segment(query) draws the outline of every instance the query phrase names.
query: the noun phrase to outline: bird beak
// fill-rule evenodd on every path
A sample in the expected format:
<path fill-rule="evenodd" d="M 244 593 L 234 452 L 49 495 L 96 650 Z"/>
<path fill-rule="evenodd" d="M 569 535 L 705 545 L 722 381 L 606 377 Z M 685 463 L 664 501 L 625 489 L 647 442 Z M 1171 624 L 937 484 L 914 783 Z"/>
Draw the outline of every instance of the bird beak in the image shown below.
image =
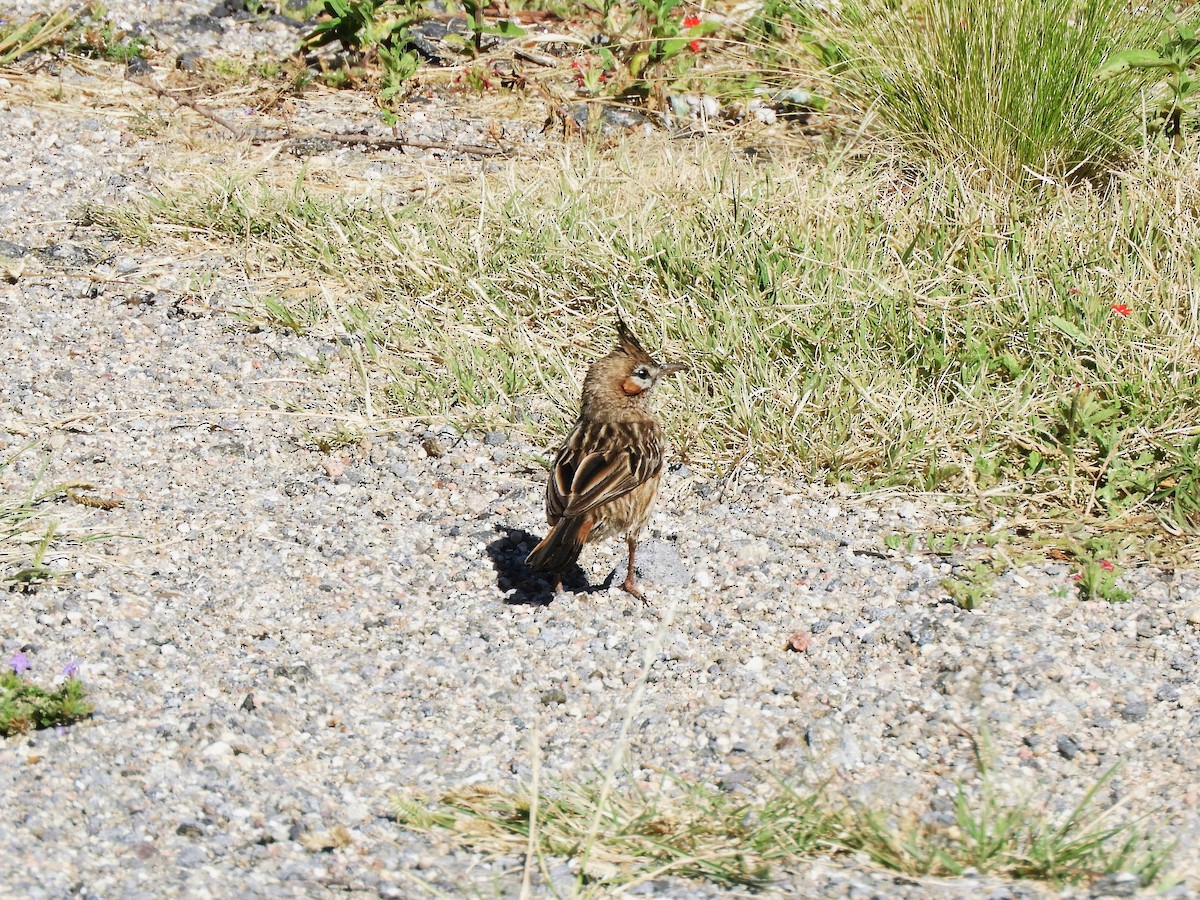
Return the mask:
<path fill-rule="evenodd" d="M 662 377 L 686 370 L 687 366 L 680 363 L 670 363 L 662 366 L 658 377 Z"/>

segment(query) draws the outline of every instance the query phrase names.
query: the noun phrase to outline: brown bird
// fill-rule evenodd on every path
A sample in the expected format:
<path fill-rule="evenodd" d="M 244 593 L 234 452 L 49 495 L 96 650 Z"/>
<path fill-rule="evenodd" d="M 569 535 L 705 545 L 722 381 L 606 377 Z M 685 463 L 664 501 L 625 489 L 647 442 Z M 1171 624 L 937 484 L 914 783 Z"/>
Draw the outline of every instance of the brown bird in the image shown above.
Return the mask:
<path fill-rule="evenodd" d="M 562 590 L 562 572 L 577 561 L 584 544 L 625 532 L 629 555 L 628 572 L 622 588 L 639 599 L 645 599 L 635 583 L 635 555 L 638 535 L 648 520 L 659 487 L 663 463 L 662 428 L 650 408 L 649 398 L 661 378 L 687 368 L 679 363 L 659 364 L 645 351 L 625 323 L 618 317 L 618 341 L 613 350 L 590 367 L 584 382 L 579 420 L 554 459 L 546 491 L 546 512 L 551 531 L 530 553 L 526 563 L 535 570 L 554 574 L 554 591 Z"/>

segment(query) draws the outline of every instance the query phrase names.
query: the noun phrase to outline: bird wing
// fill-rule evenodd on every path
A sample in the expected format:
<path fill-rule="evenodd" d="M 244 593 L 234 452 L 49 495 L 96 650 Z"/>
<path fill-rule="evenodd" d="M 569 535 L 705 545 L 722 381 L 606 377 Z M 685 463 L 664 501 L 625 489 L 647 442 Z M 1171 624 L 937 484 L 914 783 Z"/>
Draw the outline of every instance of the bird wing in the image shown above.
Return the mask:
<path fill-rule="evenodd" d="M 615 424 L 594 424 L 580 422 L 575 428 L 556 456 L 547 488 L 547 517 L 552 525 L 563 517 L 578 517 L 632 490 L 656 475 L 662 468 L 662 455 L 658 429 L 652 426 L 637 429 Z"/>

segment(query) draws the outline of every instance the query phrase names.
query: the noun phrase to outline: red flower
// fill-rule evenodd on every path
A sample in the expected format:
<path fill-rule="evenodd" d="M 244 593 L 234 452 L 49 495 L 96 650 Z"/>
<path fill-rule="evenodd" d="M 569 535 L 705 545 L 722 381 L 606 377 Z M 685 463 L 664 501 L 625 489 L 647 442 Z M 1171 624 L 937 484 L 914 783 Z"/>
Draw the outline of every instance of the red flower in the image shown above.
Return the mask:
<path fill-rule="evenodd" d="M 1114 571 L 1114 565 L 1110 561 L 1106 560 L 1101 560 L 1099 564 L 1101 568 L 1105 570 L 1110 572 Z"/>
<path fill-rule="evenodd" d="M 692 28 L 698 26 L 701 22 L 700 16 L 691 15 L 684 18 L 682 23 L 685 28 Z"/>
<path fill-rule="evenodd" d="M 1131 313 L 1131 309 L 1125 304 L 1121 303 L 1119 304 L 1112 304 L 1110 307 L 1112 311 L 1123 317 L 1128 317 Z"/>
<path fill-rule="evenodd" d="M 699 39 L 695 39 L 690 41 L 688 45 L 692 52 L 696 53 L 700 52 L 702 45 L 702 41 Z"/>

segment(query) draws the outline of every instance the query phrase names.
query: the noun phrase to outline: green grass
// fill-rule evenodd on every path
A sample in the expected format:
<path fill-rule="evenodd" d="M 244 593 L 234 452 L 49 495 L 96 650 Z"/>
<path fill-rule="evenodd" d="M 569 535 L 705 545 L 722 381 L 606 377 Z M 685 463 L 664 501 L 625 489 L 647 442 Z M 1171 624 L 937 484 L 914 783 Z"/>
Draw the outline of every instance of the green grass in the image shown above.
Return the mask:
<path fill-rule="evenodd" d="M 525 161 L 428 202 L 407 205 L 354 202 L 302 186 L 279 190 L 258 182 L 196 181 L 133 205 L 93 210 L 95 220 L 131 237 L 156 243 L 183 231 L 235 246 L 267 289 L 252 314 L 289 328 L 358 336 L 369 369 L 385 381 L 373 398 L 378 411 L 470 426 L 508 423 L 537 435 L 562 433 L 575 411 L 579 379 L 589 361 L 609 347 L 616 308 L 633 318 L 651 349 L 692 366 L 659 400 L 679 457 L 723 471 L 737 465 L 872 488 L 954 492 L 979 509 L 1045 525 L 1086 522 L 1141 532 L 1191 533 L 1200 522 L 1194 487 L 1200 483 L 1200 388 L 1194 376 L 1195 342 L 1200 324 L 1200 224 L 1181 210 L 1200 201 L 1196 163 L 1156 156 L 1103 191 L 1080 186 L 1029 200 L 976 188 L 952 166 L 915 168 L 910 160 L 854 164 L 838 156 L 798 157 L 762 167 L 715 148 L 679 148 L 632 139 L 609 155 L 578 153 L 556 166 Z"/>
<path fill-rule="evenodd" d="M 851 3 L 840 11 L 839 19 L 813 22 L 821 38 L 808 43 L 809 52 L 828 66 L 850 104 L 870 120 L 872 134 L 924 159 L 952 160 L 975 179 L 1019 186 L 1099 176 L 1126 159 L 1141 144 L 1143 102 L 1140 80 L 1100 80 L 1096 73 L 1113 52 L 1156 43 L 1165 23 L 1163 8 L 1133 10 L 1124 0 L 1000 0 L 982 5 L 968 0 L 928 0 L 922 3 L 902 3 L 890 14 L 881 3 Z"/>
<path fill-rule="evenodd" d="M 898 811 L 869 809 L 839 801 L 825 790 L 800 791 L 778 784 L 765 799 L 749 800 L 671 779 L 653 790 L 635 786 L 605 789 L 600 781 L 568 781 L 536 794 L 476 788 L 449 794 L 430 804 L 405 795 L 393 798 L 393 815 L 404 828 L 447 837 L 456 843 L 496 857 L 523 854 L 545 875 L 553 860 L 569 859 L 582 874 L 579 887 L 586 896 L 668 875 L 703 879 L 727 886 L 767 887 L 776 868 L 817 856 L 860 854 L 879 866 L 911 876 L 960 876 L 969 870 L 998 877 L 1078 884 L 1115 872 L 1135 873 L 1143 886 L 1159 880 L 1170 851 L 1134 824 L 1113 823 L 1114 810 L 1099 807 L 1095 796 L 1113 774 L 1111 770 L 1098 779 L 1075 806 L 1059 814 L 1030 801 L 1001 799 L 986 773 L 973 791 L 961 785 L 954 799 L 953 825 L 925 824 L 915 819 L 896 821 Z"/>

